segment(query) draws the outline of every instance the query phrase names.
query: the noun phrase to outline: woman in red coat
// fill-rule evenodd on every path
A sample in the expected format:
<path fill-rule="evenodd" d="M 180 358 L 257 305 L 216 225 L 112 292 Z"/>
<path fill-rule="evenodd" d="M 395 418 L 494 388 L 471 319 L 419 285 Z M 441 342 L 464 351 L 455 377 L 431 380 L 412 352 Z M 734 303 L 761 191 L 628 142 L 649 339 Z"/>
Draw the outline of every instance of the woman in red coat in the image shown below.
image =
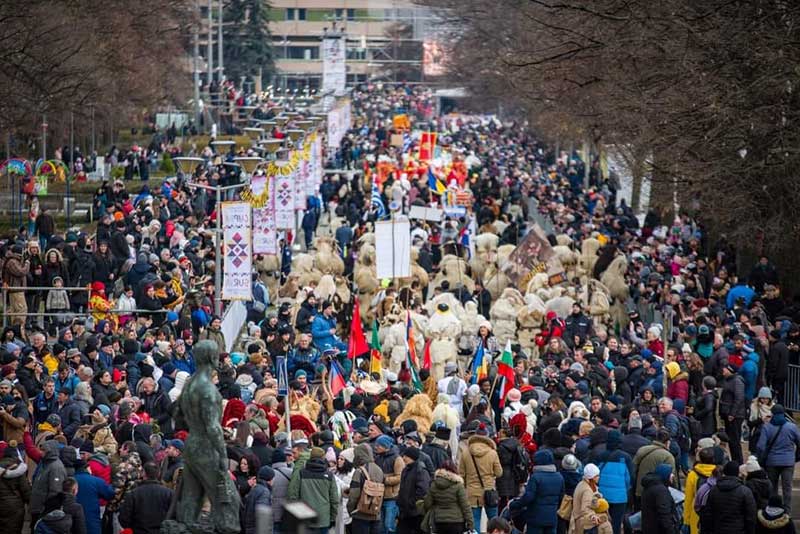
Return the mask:
<path fill-rule="evenodd" d="M 680 365 L 676 362 L 670 362 L 664 367 L 668 378 L 667 397 L 673 400 L 681 399 L 688 405 L 689 393 L 688 373 L 681 370 Z"/>

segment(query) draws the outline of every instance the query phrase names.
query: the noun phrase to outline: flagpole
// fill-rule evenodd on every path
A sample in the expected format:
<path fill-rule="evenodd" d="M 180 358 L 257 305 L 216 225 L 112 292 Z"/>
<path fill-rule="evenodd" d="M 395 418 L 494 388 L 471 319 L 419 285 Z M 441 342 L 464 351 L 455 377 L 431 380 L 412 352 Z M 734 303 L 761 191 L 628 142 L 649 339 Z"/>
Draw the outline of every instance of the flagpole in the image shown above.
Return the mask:
<path fill-rule="evenodd" d="M 290 413 L 290 399 L 291 391 L 290 389 L 285 397 L 285 413 L 286 429 L 288 436 L 287 440 L 288 446 L 291 450 L 292 444 L 291 428 Z"/>
<path fill-rule="evenodd" d="M 492 399 L 499 376 L 499 374 L 496 374 L 493 382 L 492 385 L 489 396 L 489 401 L 491 404 L 491 399 Z"/>

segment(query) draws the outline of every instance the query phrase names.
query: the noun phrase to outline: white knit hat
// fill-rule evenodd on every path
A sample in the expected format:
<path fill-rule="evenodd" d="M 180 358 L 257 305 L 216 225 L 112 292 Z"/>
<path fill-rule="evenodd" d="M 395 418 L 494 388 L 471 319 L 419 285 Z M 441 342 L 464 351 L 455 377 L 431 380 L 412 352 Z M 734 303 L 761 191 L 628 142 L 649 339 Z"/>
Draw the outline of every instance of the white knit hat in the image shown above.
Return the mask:
<path fill-rule="evenodd" d="M 587 480 L 592 479 L 600 475 L 600 471 L 598 467 L 593 463 L 589 463 L 584 467 L 583 478 Z"/>
<path fill-rule="evenodd" d="M 762 470 L 762 468 L 758 462 L 757 456 L 750 455 L 747 459 L 746 463 L 740 465 L 739 469 L 740 475 L 746 475 L 750 473 Z"/>

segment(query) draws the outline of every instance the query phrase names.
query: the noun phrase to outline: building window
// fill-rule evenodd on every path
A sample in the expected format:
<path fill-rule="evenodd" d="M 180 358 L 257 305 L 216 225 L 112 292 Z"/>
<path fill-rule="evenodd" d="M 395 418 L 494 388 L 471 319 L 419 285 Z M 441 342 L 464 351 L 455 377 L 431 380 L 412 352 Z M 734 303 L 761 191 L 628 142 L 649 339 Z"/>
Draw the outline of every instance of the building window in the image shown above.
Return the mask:
<path fill-rule="evenodd" d="M 286 8 L 286 13 L 285 20 L 289 21 L 294 20 L 295 20 L 295 8 Z"/>
<path fill-rule="evenodd" d="M 349 8 L 346 10 L 347 14 L 347 20 L 350 21 L 355 21 L 356 17 L 355 9 L 349 9 Z"/>
<path fill-rule="evenodd" d="M 306 9 L 304 8 L 298 8 L 297 11 L 297 20 L 305 21 L 306 19 Z"/>
<path fill-rule="evenodd" d="M 338 9 L 335 9 L 335 16 L 336 20 L 342 20 L 344 17 L 344 12 L 345 10 L 340 8 L 336 8 Z"/>

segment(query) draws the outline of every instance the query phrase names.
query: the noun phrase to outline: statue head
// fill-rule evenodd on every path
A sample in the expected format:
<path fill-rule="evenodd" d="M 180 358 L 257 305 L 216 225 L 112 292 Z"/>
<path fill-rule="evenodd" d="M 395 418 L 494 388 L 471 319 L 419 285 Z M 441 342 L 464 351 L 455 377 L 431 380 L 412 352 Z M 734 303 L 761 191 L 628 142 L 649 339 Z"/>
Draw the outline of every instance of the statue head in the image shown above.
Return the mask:
<path fill-rule="evenodd" d="M 208 366 L 212 368 L 217 368 L 218 358 L 218 347 L 215 341 L 208 340 L 199 341 L 194 347 L 193 354 L 197 367 Z"/>

